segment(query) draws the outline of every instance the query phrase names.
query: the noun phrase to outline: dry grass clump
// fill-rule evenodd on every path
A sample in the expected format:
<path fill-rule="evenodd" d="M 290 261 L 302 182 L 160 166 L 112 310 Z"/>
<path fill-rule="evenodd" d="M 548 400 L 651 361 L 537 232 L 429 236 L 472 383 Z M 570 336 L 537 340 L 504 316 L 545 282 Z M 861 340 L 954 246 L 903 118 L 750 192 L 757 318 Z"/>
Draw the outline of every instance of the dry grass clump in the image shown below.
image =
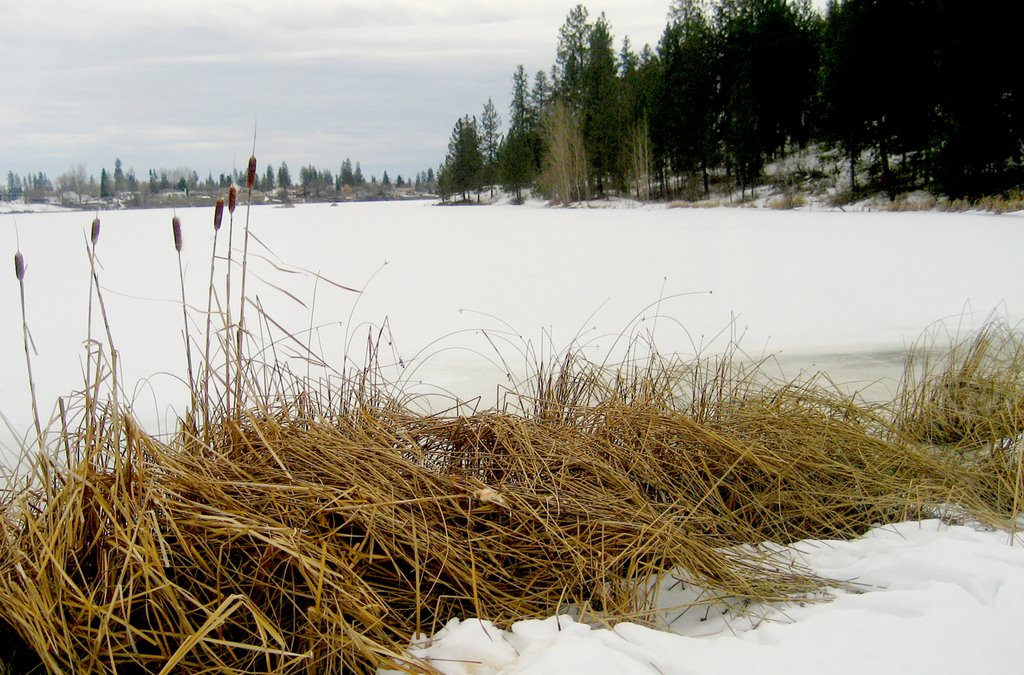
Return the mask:
<path fill-rule="evenodd" d="M 904 194 L 898 195 L 895 199 L 885 202 L 883 209 L 892 212 L 906 212 L 929 211 L 945 204 L 945 202 L 939 202 L 934 195 L 923 192 L 917 192 L 910 194 Z"/>
<path fill-rule="evenodd" d="M 956 467 L 979 500 L 997 512 L 1015 514 L 1020 512 L 1024 490 L 1024 455 L 1024 334 L 994 320 L 975 333 L 954 341 L 948 349 L 937 348 L 927 341 L 911 350 L 895 405 L 894 430 L 902 441 L 928 446 L 933 455 Z"/>
<path fill-rule="evenodd" d="M 717 208 L 723 205 L 720 200 L 715 200 L 701 200 L 691 201 L 683 200 L 673 201 L 668 204 L 668 208 Z"/>
<path fill-rule="evenodd" d="M 791 191 L 787 191 L 782 194 L 772 198 L 768 202 L 768 207 L 775 210 L 790 210 L 802 207 L 807 205 L 807 199 L 805 195 Z"/>
<path fill-rule="evenodd" d="M 1012 443 L 1024 430 L 1024 336 L 999 322 L 992 322 L 965 339 L 954 341 L 950 348 L 937 350 L 927 343 L 918 346 L 910 352 L 898 398 L 897 422 L 901 433 L 917 441 L 935 445 L 953 445 L 961 448 Z"/>
<path fill-rule="evenodd" d="M 947 199 L 943 198 L 936 198 L 930 195 L 912 200 L 907 196 L 898 197 L 887 205 L 887 210 L 898 211 L 915 211 L 936 209 L 947 212 L 984 211 L 999 214 L 1013 213 L 1024 210 L 1024 195 L 1015 190 L 1005 195 L 1000 194 L 981 197 L 976 199 L 962 198 Z"/>
<path fill-rule="evenodd" d="M 540 388 L 545 398 L 522 398 L 519 413 L 492 411 L 453 417 L 416 415 L 375 395 L 359 395 L 374 405 L 347 404 L 331 409 L 308 403 L 327 400 L 324 392 L 288 401 L 267 396 L 239 419 L 223 410 L 214 428 L 182 432 L 168 444 L 145 435 L 128 416 L 107 409 L 105 432 L 91 445 L 84 431 L 66 434 L 60 445 L 73 450 L 65 465 L 41 455 L 34 485 L 9 493 L 0 552 L 0 629 L 16 656 L 53 672 L 370 672 L 381 664 L 418 673 L 430 668 L 402 655 L 410 636 L 436 630 L 453 616 L 483 616 L 502 625 L 573 608 L 592 618 L 647 620 L 654 607 L 642 591 L 651 577 L 682 567 L 703 584 L 724 594 L 760 600 L 780 599 L 818 589 L 818 581 L 800 569 L 777 569 L 746 543 L 849 536 L 949 499 L 950 487 L 937 462 L 871 432 L 878 420 L 843 397 L 796 385 L 762 386 L 721 366 L 658 363 L 601 378 L 595 366 L 569 361 Z"/>

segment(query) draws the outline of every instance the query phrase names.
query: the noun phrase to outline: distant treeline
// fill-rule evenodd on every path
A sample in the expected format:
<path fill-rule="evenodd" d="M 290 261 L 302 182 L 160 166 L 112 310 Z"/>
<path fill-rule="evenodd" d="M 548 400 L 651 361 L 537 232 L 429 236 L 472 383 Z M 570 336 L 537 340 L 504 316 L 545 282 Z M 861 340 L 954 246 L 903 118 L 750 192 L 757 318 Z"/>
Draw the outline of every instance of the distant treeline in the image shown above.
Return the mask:
<path fill-rule="evenodd" d="M 101 169 L 99 178 L 87 172 L 84 165 L 76 165 L 52 180 L 43 172 L 23 177 L 9 170 L 5 182 L 0 184 L 0 198 L 10 200 L 24 199 L 29 202 L 51 201 L 73 206 L 88 205 L 148 206 L 161 204 L 169 197 L 187 196 L 191 194 L 210 195 L 227 190 L 232 184 L 245 185 L 245 174 L 239 170 L 215 176 L 211 172 L 204 180 L 193 170 L 186 168 L 150 170 L 144 179 L 139 179 L 131 168 L 125 170 L 120 159 L 115 159 L 113 170 Z M 285 161 L 276 166 L 269 164 L 258 175 L 254 186 L 257 191 L 286 201 L 291 199 L 312 200 L 386 197 L 395 192 L 408 191 L 432 193 L 436 189 L 434 169 L 430 168 L 408 179 L 398 174 L 393 180 L 385 170 L 380 180 L 375 176 L 365 178 L 359 163 L 346 158 L 337 173 L 311 165 L 301 166 L 296 180 Z"/>
<path fill-rule="evenodd" d="M 884 192 L 891 198 L 919 187 L 952 197 L 970 199 L 1018 190 L 1024 180 L 1024 69 L 1019 48 L 1024 2 L 981 3 L 964 0 L 837 0 L 821 15 L 805 0 L 673 0 L 661 41 L 635 52 L 627 36 L 616 53 L 611 27 L 603 14 L 593 21 L 583 4 L 572 9 L 558 33 L 555 65 L 529 79 L 522 65 L 514 71 L 508 128 L 505 132 L 490 100 L 480 119 L 466 115 L 456 122 L 438 181 L 442 195 L 467 198 L 487 185 L 500 184 L 517 195 L 529 185 L 564 203 L 610 193 L 671 197 L 707 194 L 712 180 L 726 180 L 733 190 L 755 186 L 768 162 L 811 144 L 841 152 L 848 163 L 850 192 Z"/>

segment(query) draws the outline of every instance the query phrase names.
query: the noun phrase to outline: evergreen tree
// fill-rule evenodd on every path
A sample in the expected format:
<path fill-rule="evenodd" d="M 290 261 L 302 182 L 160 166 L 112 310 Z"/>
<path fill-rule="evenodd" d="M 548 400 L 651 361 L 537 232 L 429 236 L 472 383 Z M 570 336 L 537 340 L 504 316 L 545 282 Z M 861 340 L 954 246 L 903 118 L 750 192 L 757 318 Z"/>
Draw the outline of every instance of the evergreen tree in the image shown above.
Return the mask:
<path fill-rule="evenodd" d="M 343 187 L 344 186 L 355 186 L 355 180 L 351 160 L 347 157 L 342 163 L 339 175 L 339 179 Z"/>
<path fill-rule="evenodd" d="M 516 203 L 520 205 L 523 201 L 522 189 L 531 184 L 536 172 L 535 157 L 529 133 L 523 127 L 512 127 L 501 146 L 499 153 L 499 162 L 501 169 L 502 185 L 505 190 L 514 194 Z"/>
<path fill-rule="evenodd" d="M 277 184 L 282 190 L 286 190 L 292 186 L 292 181 L 288 167 L 287 162 L 282 162 L 277 173 Z"/>
<path fill-rule="evenodd" d="M 272 192 L 275 188 L 275 172 L 271 164 L 268 163 L 264 176 L 262 187 L 263 192 Z"/>
<path fill-rule="evenodd" d="M 532 117 L 531 121 L 535 129 L 539 124 L 540 117 L 543 111 L 551 101 L 554 95 L 553 86 L 547 74 L 543 70 L 539 70 L 534 74 L 533 83 L 529 98 L 530 110 Z"/>
<path fill-rule="evenodd" d="M 361 168 L 360 164 L 357 160 L 353 174 L 353 185 L 361 187 L 365 185 L 365 180 Z"/>
<path fill-rule="evenodd" d="M 499 179 L 498 153 L 501 142 L 501 120 L 492 100 L 488 99 L 484 106 L 480 124 L 480 140 L 483 159 L 482 180 L 484 184 L 490 187 L 490 194 L 493 199 L 494 193 L 494 185 Z"/>
<path fill-rule="evenodd" d="M 24 191 L 20 176 L 12 171 L 9 171 L 7 175 L 7 199 L 14 200 L 21 198 Z"/>
<path fill-rule="evenodd" d="M 499 159 L 501 180 L 504 190 L 515 194 L 515 200 L 518 204 L 523 202 L 522 189 L 531 184 L 539 170 L 542 144 L 538 131 L 538 114 L 535 101 L 532 97 L 524 66 L 520 64 L 513 75 L 513 88 L 509 111 L 509 130 L 499 150 Z M 547 82 L 545 77 L 540 84 L 546 89 Z M 539 94 L 546 98 L 547 92 L 543 91 Z"/>
<path fill-rule="evenodd" d="M 107 173 L 105 168 L 101 168 L 101 174 L 99 188 L 101 198 L 106 199 L 110 198 L 113 194 L 110 177 Z"/>
<path fill-rule="evenodd" d="M 722 0 L 717 10 L 716 19 L 719 42 L 719 70 L 724 119 L 724 137 L 730 161 L 742 186 L 750 186 L 760 174 L 767 158 L 783 152 L 790 139 L 801 141 L 806 137 L 805 116 L 815 92 L 818 61 L 818 44 L 808 26 L 802 24 L 794 8 L 784 0 Z"/>
<path fill-rule="evenodd" d="M 704 194 L 709 193 L 709 172 L 716 164 L 716 120 L 718 115 L 715 35 L 708 19 L 695 0 L 676 0 L 671 14 L 673 18 L 666 28 L 659 45 L 659 71 L 657 77 L 657 105 L 652 108 L 651 123 L 653 140 L 662 165 L 670 175 L 700 174 Z"/>
<path fill-rule="evenodd" d="M 449 194 L 461 193 L 464 201 L 468 201 L 470 192 L 474 191 L 479 192 L 482 186 L 482 180 L 484 161 L 476 119 L 467 115 L 456 122 L 450 138 L 448 152 L 444 166 L 446 185 Z"/>
<path fill-rule="evenodd" d="M 589 175 L 595 180 L 597 195 L 605 195 L 607 181 L 617 186 L 621 184 L 622 173 L 620 163 L 624 128 L 623 111 L 612 37 L 606 18 L 603 13 L 590 28 L 584 64 L 580 79 L 582 130 L 586 154 L 590 162 Z"/>
<path fill-rule="evenodd" d="M 126 187 L 126 182 L 121 160 L 116 158 L 114 163 L 113 180 L 113 190 L 116 194 L 124 191 Z"/>
<path fill-rule="evenodd" d="M 973 198 L 1021 189 L 1024 179 L 1024 72 L 1020 65 L 1020 28 L 1024 23 L 1024 4 L 1017 2 L 1002 3 L 990 11 L 962 0 L 935 0 L 927 5 L 936 16 L 928 25 L 934 35 L 936 68 L 934 84 L 930 89 L 936 96 L 936 126 L 930 152 L 934 155 L 934 176 L 937 188 L 952 196 Z"/>
<path fill-rule="evenodd" d="M 556 89 L 559 96 L 577 111 L 583 107 L 584 73 L 587 63 L 587 54 L 592 27 L 588 20 L 588 11 L 584 5 L 578 3 L 569 13 L 558 33 L 555 68 L 556 80 Z"/>

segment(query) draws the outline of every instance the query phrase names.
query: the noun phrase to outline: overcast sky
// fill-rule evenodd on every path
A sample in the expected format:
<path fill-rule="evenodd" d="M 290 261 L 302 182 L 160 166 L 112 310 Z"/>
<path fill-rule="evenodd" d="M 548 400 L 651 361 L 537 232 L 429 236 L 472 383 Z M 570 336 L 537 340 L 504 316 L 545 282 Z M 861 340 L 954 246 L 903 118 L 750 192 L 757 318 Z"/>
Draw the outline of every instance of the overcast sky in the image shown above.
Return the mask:
<path fill-rule="evenodd" d="M 229 0 L 0 0 L 3 38 L 0 42 L 0 171 L 24 174 L 44 171 L 53 179 L 77 163 L 98 177 L 101 167 L 111 168 L 116 157 L 143 178 L 150 169 L 189 167 L 203 176 L 246 166 L 256 125 L 256 153 L 262 167 L 287 161 L 294 175 L 306 163 L 337 171 L 343 158 L 360 161 L 365 175 L 412 175 L 442 161 L 452 125 L 461 114 L 478 114 L 490 96 L 506 120 L 513 70 L 521 62 L 531 74 L 553 64 L 558 29 L 575 2 L 517 1 L 305 0 L 296 4 L 285 0 L 237 2 Z M 655 44 L 663 31 L 670 0 L 606 0 L 586 4 L 593 18 L 604 11 L 612 27 L 617 49 L 627 34 L 637 51 L 645 43 Z"/>

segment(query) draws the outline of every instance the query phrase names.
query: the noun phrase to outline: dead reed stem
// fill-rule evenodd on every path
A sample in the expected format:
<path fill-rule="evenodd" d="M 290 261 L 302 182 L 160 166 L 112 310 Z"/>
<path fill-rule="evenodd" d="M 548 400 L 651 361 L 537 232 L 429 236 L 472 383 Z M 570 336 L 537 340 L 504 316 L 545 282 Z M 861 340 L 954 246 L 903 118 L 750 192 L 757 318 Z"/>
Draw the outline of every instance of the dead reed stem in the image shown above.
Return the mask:
<path fill-rule="evenodd" d="M 197 414 L 197 382 L 194 374 L 191 350 L 191 345 L 185 289 L 182 257 L 181 252 L 183 244 L 180 219 L 176 215 L 172 219 L 172 230 L 174 243 L 177 256 L 179 275 L 179 285 L 181 293 L 181 301 L 183 321 L 183 332 L 187 369 L 188 385 L 191 396 L 190 409 L 190 416 L 194 419 Z"/>
<path fill-rule="evenodd" d="M 236 380 L 235 384 L 236 390 L 236 407 L 240 412 L 242 404 L 241 394 L 243 389 L 241 380 L 245 327 L 244 318 L 246 303 L 246 289 L 250 218 L 253 188 L 255 183 L 256 169 L 256 158 L 253 154 L 249 159 L 247 169 L 247 195 L 242 262 L 242 271 L 239 316 L 236 339 Z"/>
<path fill-rule="evenodd" d="M 45 444 L 41 427 L 37 401 L 35 382 L 32 369 L 30 349 L 30 340 L 27 319 L 24 281 L 25 265 L 23 256 L 19 249 L 15 255 L 15 270 L 19 285 L 21 314 L 22 316 L 23 338 L 27 372 L 29 382 L 31 402 L 34 423 L 37 434 L 37 442 L 40 452 L 45 451 Z"/>
<path fill-rule="evenodd" d="M 224 373 L 225 385 L 225 394 L 227 409 L 231 411 L 232 374 L 231 376 L 232 360 L 231 344 L 233 326 L 231 308 L 231 287 L 233 240 L 233 228 L 234 214 L 237 203 L 237 189 L 236 185 L 230 185 L 228 192 L 227 206 L 229 213 L 229 224 L 227 266 L 225 281 L 225 329 L 224 333 L 225 369 Z"/>
<path fill-rule="evenodd" d="M 215 271 L 218 237 L 222 222 L 225 203 L 223 198 L 219 197 L 215 203 L 213 224 L 214 232 L 211 255 L 210 274 L 208 293 L 208 302 L 206 314 L 205 343 L 204 348 L 203 367 L 205 375 L 202 382 L 203 388 L 203 414 L 204 428 L 208 429 L 212 421 L 210 415 L 211 410 L 210 389 L 211 372 L 213 368 L 210 355 L 212 321 L 213 299 L 215 292 Z"/>

